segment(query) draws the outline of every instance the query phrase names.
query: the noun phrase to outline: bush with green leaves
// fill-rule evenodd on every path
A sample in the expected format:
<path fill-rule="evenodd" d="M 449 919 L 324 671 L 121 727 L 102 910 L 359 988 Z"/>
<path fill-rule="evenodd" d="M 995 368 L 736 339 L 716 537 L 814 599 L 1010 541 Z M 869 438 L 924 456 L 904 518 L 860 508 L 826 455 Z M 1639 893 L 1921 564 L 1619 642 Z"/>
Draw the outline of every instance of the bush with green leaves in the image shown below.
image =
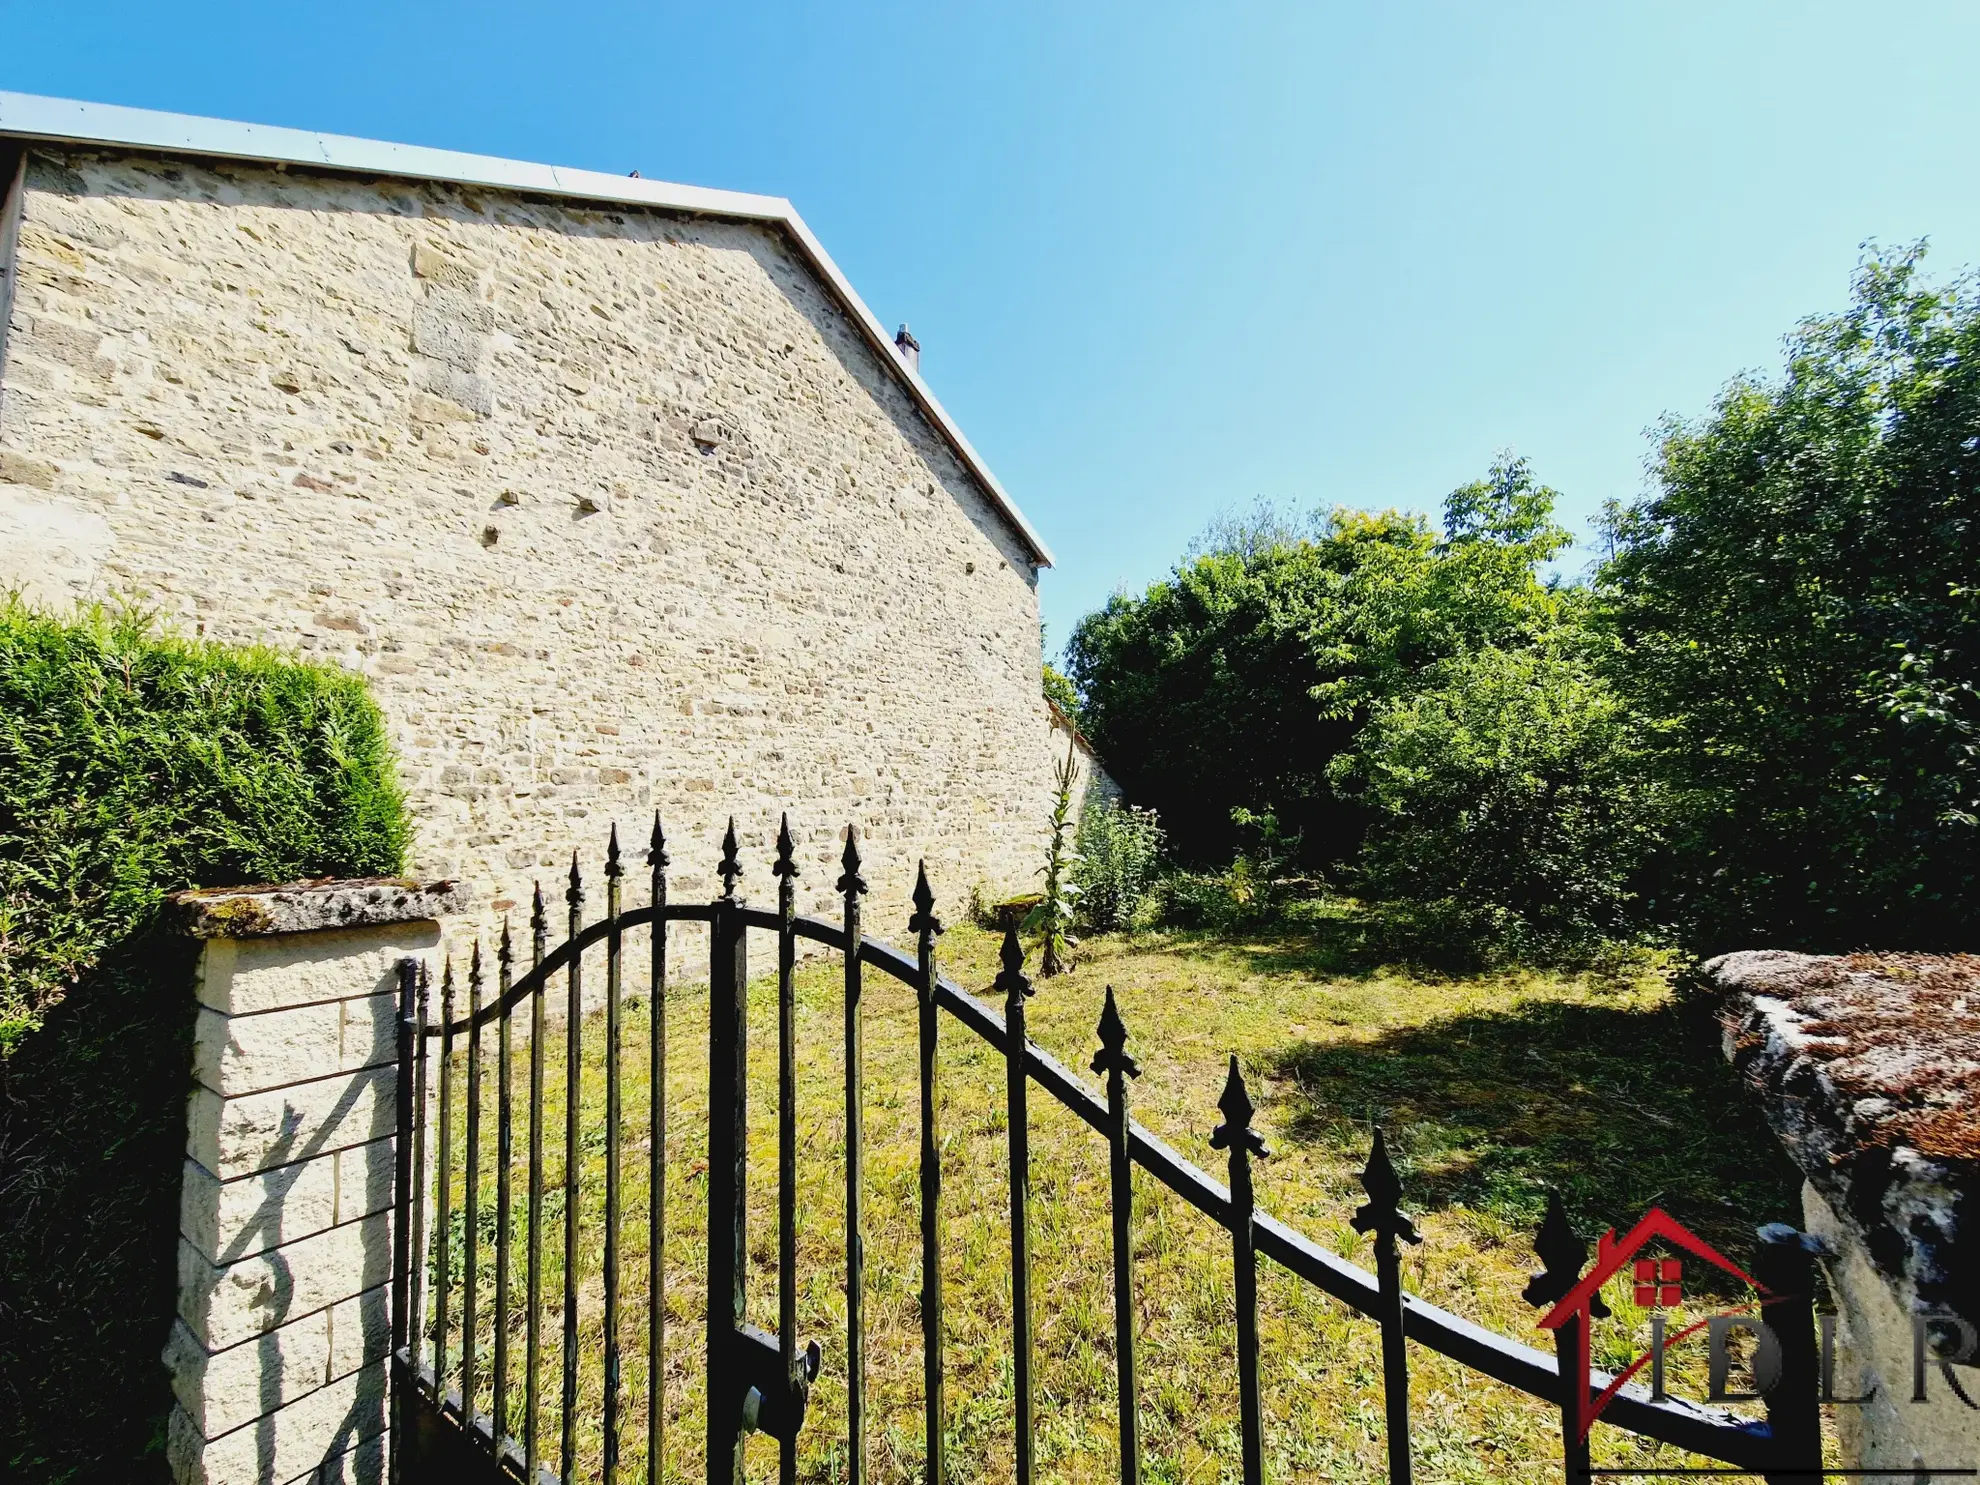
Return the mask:
<path fill-rule="evenodd" d="M 0 600 L 0 1387 L 0 1476 L 47 1481 L 163 1480 L 163 1433 L 172 1399 L 159 1358 L 171 1321 L 193 1014 L 191 945 L 155 931 L 165 896 L 175 889 L 399 871 L 411 831 L 379 714 L 357 676 L 273 654 L 165 636 L 137 613 L 96 610 L 61 620 Z"/>
<path fill-rule="evenodd" d="M 1097 932 L 1133 928 L 1146 916 L 1166 836 L 1155 811 L 1089 796 L 1080 819 L 1077 840 L 1078 861 L 1073 877 L 1080 890 L 1079 913 L 1082 921 Z"/>
<path fill-rule="evenodd" d="M 1355 755 L 1336 761 L 1335 778 L 1366 801 L 1372 819 L 1356 876 L 1366 897 L 1415 905 L 1422 930 L 1432 936 L 1473 935 L 1536 956 L 1583 952 L 1605 939 L 1631 936 L 1640 924 L 1639 881 L 1661 838 L 1663 795 L 1645 773 L 1639 722 L 1585 656 L 1565 646 L 1515 651 L 1488 649 L 1442 663 L 1426 672 L 1421 690 L 1377 706 Z"/>

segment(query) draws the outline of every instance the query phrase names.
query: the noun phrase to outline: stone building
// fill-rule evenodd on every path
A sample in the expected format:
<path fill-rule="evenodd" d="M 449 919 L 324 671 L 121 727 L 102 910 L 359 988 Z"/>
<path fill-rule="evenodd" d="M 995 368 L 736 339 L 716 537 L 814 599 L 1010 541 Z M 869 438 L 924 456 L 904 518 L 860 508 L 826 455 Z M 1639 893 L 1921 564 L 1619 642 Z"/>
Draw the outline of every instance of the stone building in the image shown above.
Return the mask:
<path fill-rule="evenodd" d="M 461 880 L 481 913 L 525 902 L 531 878 L 601 848 L 610 822 L 642 846 L 655 808 L 666 818 L 681 891 L 710 888 L 721 828 L 734 811 L 759 896 L 778 811 L 789 808 L 802 842 L 804 902 L 829 897 L 844 821 L 858 822 L 886 924 L 921 855 L 950 905 L 976 885 L 1006 892 L 1031 881 L 1050 803 L 1053 735 L 1041 691 L 1036 577 L 1051 555 L 920 378 L 911 340 L 890 338 L 786 201 L 329 136 L 0 93 L 0 582 L 45 605 L 92 598 L 140 601 L 185 633 L 279 646 L 363 672 L 388 716 L 419 827 L 415 870 Z"/>

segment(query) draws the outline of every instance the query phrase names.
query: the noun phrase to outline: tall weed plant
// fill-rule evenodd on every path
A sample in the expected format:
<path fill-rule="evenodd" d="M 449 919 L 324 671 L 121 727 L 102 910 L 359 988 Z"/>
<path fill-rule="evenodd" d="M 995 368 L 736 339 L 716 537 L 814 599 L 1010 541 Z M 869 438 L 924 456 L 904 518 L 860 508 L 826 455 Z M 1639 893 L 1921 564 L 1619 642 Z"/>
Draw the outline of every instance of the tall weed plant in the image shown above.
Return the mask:
<path fill-rule="evenodd" d="M 1087 927 L 1098 932 L 1134 928 L 1148 917 L 1166 836 L 1155 811 L 1089 796 L 1080 819 L 1077 841 L 1078 859 L 1073 876 L 1080 889 L 1079 916 Z"/>

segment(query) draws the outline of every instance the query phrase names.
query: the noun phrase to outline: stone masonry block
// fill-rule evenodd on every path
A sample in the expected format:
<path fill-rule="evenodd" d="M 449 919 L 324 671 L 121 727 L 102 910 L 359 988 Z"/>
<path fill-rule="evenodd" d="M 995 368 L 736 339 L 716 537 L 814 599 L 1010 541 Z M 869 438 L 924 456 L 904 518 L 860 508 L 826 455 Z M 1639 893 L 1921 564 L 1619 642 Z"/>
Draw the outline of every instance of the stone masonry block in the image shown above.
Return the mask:
<path fill-rule="evenodd" d="M 397 992 L 397 965 L 403 957 L 426 957 L 440 941 L 438 924 L 427 921 L 246 939 L 211 938 L 202 956 L 196 995 L 201 1005 L 229 1015 L 244 1015 L 350 998 Z"/>
<path fill-rule="evenodd" d="M 224 1349 L 390 1280 L 392 1213 L 381 1212 L 224 1266 L 216 1266 L 184 1240 L 179 1247 L 179 1315 L 190 1330 L 208 1349 Z"/>
<path fill-rule="evenodd" d="M 207 1438 L 216 1437 L 297 1400 L 386 1356 L 390 1342 L 390 1292 L 387 1284 L 220 1351 L 208 1351 L 185 1323 L 176 1321 L 165 1354 L 179 1404 Z"/>
<path fill-rule="evenodd" d="M 182 1187 L 181 1236 L 211 1262 L 224 1265 L 390 1207 L 395 1170 L 395 1140 L 386 1138 L 222 1183 L 194 1161 L 187 1161 Z"/>
<path fill-rule="evenodd" d="M 196 1088 L 189 1105 L 189 1156 L 214 1176 L 226 1181 L 390 1135 L 396 1116 L 396 1067 L 384 1066 L 352 1075 L 342 1074 L 229 1100 L 203 1087 Z"/>
<path fill-rule="evenodd" d="M 390 1434 L 379 1434 L 363 1441 L 344 1453 L 321 1463 L 312 1470 L 288 1485 L 383 1485 L 388 1478 Z"/>
<path fill-rule="evenodd" d="M 202 1085 L 231 1097 L 293 1084 L 341 1072 L 354 1071 L 392 1061 L 396 1055 L 397 993 L 383 993 L 358 999 L 342 1000 L 232 1017 L 203 1007 L 198 1014 L 194 1047 L 194 1075 Z"/>
<path fill-rule="evenodd" d="M 263 1485 L 267 1482 L 292 1482 L 308 1478 L 327 1467 L 335 1467 L 354 1446 L 384 1434 L 386 1416 L 386 1373 L 384 1367 L 370 1367 L 311 1393 L 279 1411 L 209 1439 L 185 1411 L 175 1406 L 168 1430 L 167 1456 L 179 1485 Z"/>

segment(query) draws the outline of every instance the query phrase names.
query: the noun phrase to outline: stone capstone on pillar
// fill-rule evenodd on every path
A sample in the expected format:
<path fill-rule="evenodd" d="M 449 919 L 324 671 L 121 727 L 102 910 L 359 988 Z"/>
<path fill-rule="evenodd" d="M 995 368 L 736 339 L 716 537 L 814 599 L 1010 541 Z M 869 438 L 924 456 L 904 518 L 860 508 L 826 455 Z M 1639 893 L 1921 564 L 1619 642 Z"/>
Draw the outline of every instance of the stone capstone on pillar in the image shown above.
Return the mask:
<path fill-rule="evenodd" d="M 1703 971 L 1721 995 L 1725 1054 L 1759 1095 L 1771 1127 L 1804 1175 L 1805 1227 L 1824 1242 L 1826 1275 L 1837 1309 L 1835 1391 L 1860 1399 L 1832 1408 L 1846 1468 L 1888 1472 L 1980 1467 L 1980 1243 L 1980 956 L 1888 953 L 1820 956 L 1768 949 L 1730 954 L 1708 962 Z"/>
<path fill-rule="evenodd" d="M 396 1118 L 395 998 L 402 960 L 430 960 L 441 941 L 440 920 L 460 908 L 455 884 L 373 879 L 184 893 L 171 904 L 183 931 L 204 941 L 196 978 L 198 1011 L 181 1210 L 177 1318 L 164 1355 L 177 1397 L 167 1438 L 170 1463 L 180 1485 L 288 1485 L 292 1482 L 381 1482 L 384 1476 Z"/>

